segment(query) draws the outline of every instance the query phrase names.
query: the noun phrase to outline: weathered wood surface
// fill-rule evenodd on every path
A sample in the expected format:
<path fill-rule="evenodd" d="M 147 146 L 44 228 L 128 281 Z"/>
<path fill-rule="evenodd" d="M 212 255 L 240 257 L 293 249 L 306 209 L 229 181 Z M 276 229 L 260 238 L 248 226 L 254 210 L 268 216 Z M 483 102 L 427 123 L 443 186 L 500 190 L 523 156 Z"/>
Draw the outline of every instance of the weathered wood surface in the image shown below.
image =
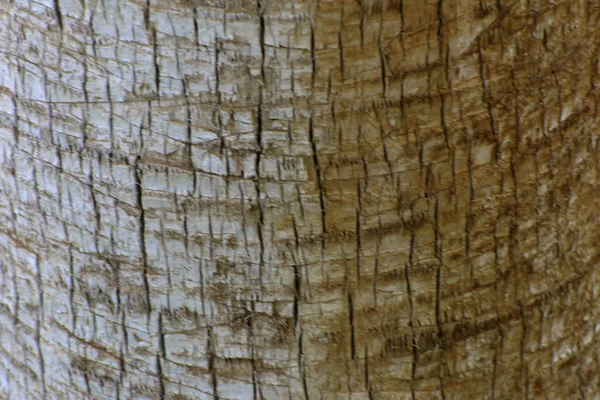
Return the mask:
<path fill-rule="evenodd" d="M 0 0 L 0 397 L 12 399 L 154 398 L 159 399 L 407 399 L 596 398 L 600 390 L 599 298 L 598 83 L 599 8 L 596 1 L 318 1 L 252 1 Z"/>

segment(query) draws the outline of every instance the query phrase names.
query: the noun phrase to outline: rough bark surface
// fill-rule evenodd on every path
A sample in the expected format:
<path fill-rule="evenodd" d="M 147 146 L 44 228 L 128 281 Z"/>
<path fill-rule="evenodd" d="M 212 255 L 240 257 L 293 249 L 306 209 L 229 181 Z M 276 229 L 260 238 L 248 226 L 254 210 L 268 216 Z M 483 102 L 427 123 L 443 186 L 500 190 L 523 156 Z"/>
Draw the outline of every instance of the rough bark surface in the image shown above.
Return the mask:
<path fill-rule="evenodd" d="M 596 1 L 438 1 L 112 0 L 0 0 L 0 397 L 46 399 L 407 399 L 596 398 L 600 390 L 600 330 L 598 81 L 599 11 Z"/>

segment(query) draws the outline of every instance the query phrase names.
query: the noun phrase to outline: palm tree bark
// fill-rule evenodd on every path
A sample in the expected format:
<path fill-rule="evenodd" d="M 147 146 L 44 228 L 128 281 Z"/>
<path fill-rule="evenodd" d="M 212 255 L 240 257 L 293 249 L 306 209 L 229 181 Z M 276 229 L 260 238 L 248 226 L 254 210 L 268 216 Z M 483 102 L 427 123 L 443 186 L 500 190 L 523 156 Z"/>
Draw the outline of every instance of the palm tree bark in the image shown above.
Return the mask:
<path fill-rule="evenodd" d="M 409 399 L 594 398 L 599 390 L 599 235 L 598 54 L 600 10 L 593 1 L 383 0 L 232 0 L 129 1 L 95 0 L 38 2 L 0 0 L 0 321 L 0 398 L 308 399 Z"/>

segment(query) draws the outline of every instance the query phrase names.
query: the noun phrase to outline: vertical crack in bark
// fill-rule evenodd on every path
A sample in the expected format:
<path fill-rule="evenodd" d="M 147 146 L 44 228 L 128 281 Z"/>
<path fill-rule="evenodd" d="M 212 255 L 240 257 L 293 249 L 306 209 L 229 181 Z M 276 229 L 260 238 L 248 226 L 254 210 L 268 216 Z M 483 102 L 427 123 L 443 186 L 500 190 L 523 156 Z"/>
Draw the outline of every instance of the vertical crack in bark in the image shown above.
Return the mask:
<path fill-rule="evenodd" d="M 302 287 L 303 283 L 300 268 L 295 256 L 294 257 L 294 300 L 293 306 L 294 320 L 294 329 L 295 337 L 297 334 L 297 344 L 298 354 L 297 358 L 299 374 L 302 384 L 305 400 L 309 400 L 308 382 L 307 381 L 304 354 L 303 329 L 301 325 L 300 302 L 302 299 Z M 293 217 L 293 224 L 294 230 L 296 251 L 300 250 L 300 240 L 295 217 Z M 308 272 L 306 272 L 306 281 L 308 282 L 307 286 L 310 291 L 310 285 L 308 281 Z M 302 261 L 306 267 L 306 261 L 305 257 Z"/>
<path fill-rule="evenodd" d="M 184 242 L 185 254 L 188 258 L 190 257 L 189 250 L 190 237 L 189 228 L 189 223 L 188 212 L 187 207 L 185 201 L 181 203 L 181 207 L 183 212 L 183 220 Z"/>
<path fill-rule="evenodd" d="M 144 19 L 144 26 L 146 31 L 150 31 L 151 23 L 150 18 L 151 0 L 146 0 L 146 4 L 144 6 L 144 11 L 143 15 Z"/>
<path fill-rule="evenodd" d="M 293 266 L 294 278 L 294 288 L 293 311 L 294 331 L 296 335 L 299 330 L 300 326 L 300 307 L 302 284 L 302 279 L 300 270 L 299 265 L 294 254 L 294 262 Z M 292 215 L 292 222 L 294 234 L 295 242 L 295 253 L 299 252 L 300 246 L 300 239 L 297 227 L 296 217 Z"/>
<path fill-rule="evenodd" d="M 513 184 L 513 192 L 514 210 L 511 216 L 509 231 L 510 245 L 509 254 L 511 269 L 515 271 L 515 285 L 518 285 L 519 275 L 517 266 L 516 254 L 518 254 L 518 248 L 517 250 L 518 242 L 517 237 L 519 229 L 519 203 L 518 182 L 517 163 L 516 158 L 517 156 L 516 151 L 513 150 L 510 161 L 511 173 Z M 516 292 L 518 297 L 518 286 L 516 286 Z"/>
<path fill-rule="evenodd" d="M 400 22 L 401 22 L 400 26 L 400 30 L 398 36 L 398 40 L 400 41 L 402 53 L 402 57 L 405 57 L 405 52 L 406 54 L 405 47 L 404 37 L 405 23 L 404 4 L 404 0 L 399 0 L 399 4 Z"/>
<path fill-rule="evenodd" d="M 74 262 L 73 258 L 72 247 L 69 247 L 68 251 L 69 267 L 69 273 L 70 277 L 69 284 L 69 300 L 71 312 L 71 328 L 72 332 L 75 332 L 75 328 L 77 324 L 77 317 L 75 307 L 75 303 L 74 299 L 75 295 L 75 286 L 76 278 L 74 268 Z"/>
<path fill-rule="evenodd" d="M 363 128 L 362 123 L 358 122 L 357 148 L 357 152 L 360 156 L 362 165 L 364 183 L 365 187 L 363 191 L 368 192 L 368 182 L 369 184 L 368 176 L 369 178 L 368 169 L 368 164 L 365 157 L 365 151 Z M 358 191 L 358 202 L 359 208 L 362 212 L 362 189 L 360 185 L 361 181 L 361 177 L 357 179 Z"/>
<path fill-rule="evenodd" d="M 468 136 L 468 145 L 467 143 L 468 150 L 467 159 L 469 179 L 469 198 L 468 209 L 465 218 L 465 255 L 467 259 L 467 266 L 469 270 L 469 279 L 474 280 L 474 270 L 471 255 L 471 230 L 473 219 L 473 204 L 475 200 L 474 174 L 473 161 L 473 146 L 472 144 L 473 140 L 472 133 L 469 129 Z"/>
<path fill-rule="evenodd" d="M 443 0 L 438 0 L 437 5 L 437 27 L 438 49 L 438 58 L 439 62 L 444 62 L 444 71 L 447 78 L 448 74 L 448 66 L 447 61 L 448 61 L 444 55 L 445 40 L 444 35 L 443 29 L 444 25 L 443 6 Z"/>
<path fill-rule="evenodd" d="M 217 373 L 215 365 L 215 357 L 216 359 L 215 348 L 213 338 L 213 327 L 208 325 L 207 330 L 207 338 L 208 360 L 208 368 L 211 376 L 212 394 L 214 400 L 219 400 L 220 398 L 218 392 L 218 386 Z"/>
<path fill-rule="evenodd" d="M 111 86 L 110 75 L 106 75 L 106 92 L 109 110 L 108 120 L 109 124 L 110 150 L 109 150 L 108 161 L 112 170 L 112 162 L 113 154 L 112 152 L 115 147 L 114 142 L 116 136 L 114 128 L 114 105 L 112 99 L 112 93 Z"/>
<path fill-rule="evenodd" d="M 294 288 L 293 311 L 293 316 L 295 332 L 297 331 L 300 325 L 300 316 L 299 307 L 301 292 L 301 275 L 297 263 L 294 263 L 293 267 L 294 273 Z"/>
<path fill-rule="evenodd" d="M 420 177 L 420 182 L 423 182 L 423 174 L 426 173 L 426 166 L 424 162 L 424 149 L 425 147 L 420 137 L 419 125 L 417 121 L 415 121 L 414 135 L 415 139 L 415 144 L 417 148 L 418 152 L 419 167 Z M 423 195 L 427 194 L 426 193 L 426 188 L 421 184 L 418 185 L 423 188 Z"/>
<path fill-rule="evenodd" d="M 197 52 L 201 51 L 200 50 L 199 34 L 198 17 L 198 9 L 197 7 L 193 7 L 193 16 L 194 36 L 194 41 Z"/>
<path fill-rule="evenodd" d="M 89 368 L 85 368 L 83 372 L 84 380 L 86 387 L 86 391 L 89 397 L 91 397 L 92 393 L 90 381 L 90 372 Z M 85 347 L 84 354 L 84 359 L 88 359 L 87 347 Z"/>
<path fill-rule="evenodd" d="M 338 30 L 338 45 L 340 68 L 340 74 L 343 83 L 346 79 L 345 77 L 344 64 L 344 42 L 343 38 L 344 28 L 344 3 L 343 1 L 339 3 L 341 4 L 340 11 L 340 24 Z"/>
<path fill-rule="evenodd" d="M 332 106 L 334 104 L 335 100 L 336 99 L 332 98 L 332 72 L 330 71 L 328 72 L 327 87 L 327 102 L 331 102 Z M 335 129 L 335 121 L 334 123 L 334 131 Z"/>
<path fill-rule="evenodd" d="M 378 228 L 376 245 L 375 254 L 374 267 L 373 286 L 373 290 L 374 306 L 377 307 L 378 305 L 378 301 L 377 294 L 378 290 L 377 285 L 379 277 L 380 252 L 383 236 L 383 228 L 381 218 L 381 214 L 378 217 Z"/>
<path fill-rule="evenodd" d="M 157 354 L 155 358 L 157 372 L 159 383 L 158 395 L 160 400 L 164 400 L 165 398 L 165 387 L 161 362 L 160 356 Z"/>
<path fill-rule="evenodd" d="M 159 61 L 158 47 L 157 32 L 155 28 L 153 28 L 151 33 L 152 35 L 152 52 L 154 73 L 156 96 L 157 99 L 160 99 L 160 75 L 161 71 Z"/>
<path fill-rule="evenodd" d="M 600 56 L 595 56 L 590 59 L 590 80 L 588 93 L 593 94 L 595 99 L 597 97 L 596 93 L 597 89 L 598 69 L 598 65 L 600 61 Z M 596 107 L 595 110 L 597 110 L 597 100 L 595 103 Z M 588 4 L 589 6 L 589 1 Z M 596 111 L 595 114 L 596 116 Z"/>
<path fill-rule="evenodd" d="M 322 229 L 321 242 L 322 254 L 324 251 L 327 232 L 327 224 L 325 200 L 325 196 L 326 196 L 324 187 L 323 182 L 322 172 L 320 167 L 318 151 L 316 141 L 314 135 L 313 119 L 312 114 L 309 118 L 309 140 L 312 149 L 313 163 L 315 167 L 316 173 L 317 185 L 319 193 L 319 199 L 321 219 Z"/>
<path fill-rule="evenodd" d="M 212 213 L 209 208 L 208 215 L 208 229 L 210 239 L 215 237 L 215 232 L 213 226 L 213 213 Z M 208 260 L 214 260 L 215 258 L 215 240 L 209 240 L 209 255 Z"/>
<path fill-rule="evenodd" d="M 344 60 L 344 51 L 342 33 L 342 26 L 340 26 L 340 32 L 338 32 L 338 39 L 339 59 L 340 69 L 341 79 L 343 83 L 345 81 Z"/>
<path fill-rule="evenodd" d="M 62 38 L 63 26 L 63 22 L 61 9 L 59 0 L 53 0 L 53 4 L 56 17 L 57 24 L 58 24 L 61 36 Z"/>
<path fill-rule="evenodd" d="M 487 105 L 488 117 L 490 124 L 495 146 L 495 160 L 496 162 L 501 158 L 500 149 L 500 140 L 495 125 L 493 110 L 493 105 L 491 99 L 492 98 L 487 80 L 485 77 L 485 61 L 483 56 L 483 52 L 481 44 L 481 36 L 478 36 L 476 41 L 477 45 L 479 64 L 479 69 L 480 77 L 482 84 L 482 90 L 483 94 L 482 98 L 484 103 Z"/>
<path fill-rule="evenodd" d="M 90 170 L 88 174 L 88 187 L 90 191 L 90 197 L 93 209 L 94 209 L 94 219 L 95 223 L 94 228 L 94 238 L 96 250 L 97 253 L 100 254 L 99 241 L 100 232 L 101 228 L 101 215 L 99 206 L 97 201 L 94 187 L 94 183 L 92 166 L 90 166 Z"/>
<path fill-rule="evenodd" d="M 71 314 L 71 332 L 75 332 L 77 322 L 77 318 L 76 314 L 74 297 L 75 291 L 75 277 L 74 266 L 73 253 L 72 246 L 69 246 L 68 251 L 69 275 L 69 303 Z M 73 372 L 69 368 L 69 382 L 71 386 L 73 384 L 72 379 Z M 67 348 L 70 353 L 72 351 L 71 342 L 69 339 L 67 342 Z"/>
<path fill-rule="evenodd" d="M 438 30 L 437 28 L 438 48 L 438 58 L 441 63 L 443 59 L 445 81 L 446 87 L 443 88 L 438 85 L 438 90 L 440 101 L 440 119 L 444 137 L 446 148 L 450 149 L 449 138 L 449 130 L 446 122 L 445 107 L 445 98 L 444 91 L 450 89 L 449 72 L 449 47 L 446 43 L 443 30 L 444 23 L 443 12 L 443 0 L 438 0 L 437 8 Z"/>
<path fill-rule="evenodd" d="M 95 13 L 94 15 L 94 10 L 93 7 L 90 11 L 89 25 L 90 29 L 90 39 L 93 57 L 97 59 L 97 50 L 94 23 L 94 19 Z"/>
<path fill-rule="evenodd" d="M 19 111 L 19 97 L 18 92 L 11 94 L 11 101 L 13 109 L 12 134 L 13 135 L 14 149 L 11 153 L 10 160 L 10 173 L 16 194 L 20 192 L 17 174 L 17 163 L 16 154 L 19 150 L 19 138 L 21 134 L 19 127 L 20 112 Z M 17 202 L 10 198 L 11 220 L 13 233 L 17 238 L 17 213 L 16 204 Z M 15 327 L 18 320 L 18 307 L 19 301 L 18 290 L 16 284 L 16 278 L 13 271 L 13 285 L 15 293 L 15 312 L 14 323 Z M 17 59 L 17 68 L 19 76 L 22 76 L 20 63 Z M 12 264 L 14 266 L 14 261 L 10 255 Z"/>
<path fill-rule="evenodd" d="M 416 400 L 415 385 L 416 375 L 418 364 L 418 360 L 419 356 L 417 339 L 416 334 L 416 330 L 414 324 L 414 301 L 411 288 L 409 268 L 413 266 L 414 256 L 414 249 L 416 237 L 414 226 L 411 230 L 411 236 L 409 254 L 409 262 L 405 264 L 404 273 L 405 275 L 406 287 L 409 303 L 410 312 L 409 319 L 409 326 L 411 330 L 412 359 L 411 376 L 411 396 L 412 400 Z M 411 205 L 412 217 L 414 220 L 414 212 Z"/>
<path fill-rule="evenodd" d="M 248 345 L 250 349 L 251 357 L 252 376 L 253 396 L 253 400 L 261 399 L 263 398 L 260 386 L 259 374 L 257 366 L 256 355 L 256 345 L 254 337 L 254 325 L 255 303 L 254 297 L 251 301 L 250 311 L 246 318 L 246 324 L 248 332 Z"/>
<path fill-rule="evenodd" d="M 433 92 L 431 87 L 432 77 L 432 64 L 430 60 L 430 55 L 432 48 L 432 32 L 434 32 L 434 24 L 430 23 L 427 28 L 427 50 L 424 52 L 425 56 L 425 63 L 424 70 L 427 75 L 427 83 L 425 87 L 424 86 L 425 95 L 430 105 L 432 104 L 433 97 L 432 94 Z M 437 61 L 442 61 L 440 60 L 433 60 L 435 66 Z"/>
<path fill-rule="evenodd" d="M 350 340 L 351 359 L 356 361 L 356 346 L 355 331 L 354 312 L 354 308 L 352 295 L 349 291 L 347 295 L 348 308 L 349 318 Z"/>
<path fill-rule="evenodd" d="M 179 39 L 170 13 L 169 12 L 168 17 L 171 27 L 172 33 L 175 43 L 175 49 L 174 54 L 175 58 L 178 75 L 179 75 L 185 102 L 186 118 L 186 140 L 185 147 L 187 151 L 188 163 L 189 167 L 192 172 L 192 193 L 196 193 L 197 185 L 197 178 L 194 167 L 192 147 L 192 127 L 191 106 L 189 96 L 189 90 L 185 74 L 181 65 L 180 55 L 178 49 L 181 48 Z M 197 34 L 197 24 L 194 17 L 194 32 Z M 196 15 L 196 8 L 194 8 L 194 16 Z M 196 39 L 196 50 L 197 48 L 197 37 Z M 169 170 L 167 169 L 167 175 Z"/>
<path fill-rule="evenodd" d="M 338 148 L 341 152 L 342 148 L 341 131 L 339 130 L 336 112 L 336 103 L 334 98 L 331 98 L 331 72 L 328 77 L 328 96 L 327 98 L 329 102 L 330 106 L 331 119 L 332 123 L 332 131 L 336 133 L 340 132 L 339 133 L 338 138 Z"/>
<path fill-rule="evenodd" d="M 172 309 L 171 302 L 171 293 L 173 288 L 172 281 L 172 277 L 171 266 L 169 260 L 169 253 L 166 239 L 163 219 L 161 218 L 159 221 L 160 234 L 161 238 L 161 245 L 164 252 L 165 264 L 167 271 L 167 281 L 168 285 L 167 292 L 167 307 L 170 313 Z"/>
<path fill-rule="evenodd" d="M 148 277 L 148 262 L 146 242 L 145 231 L 146 230 L 145 223 L 145 210 L 143 204 L 143 188 L 142 184 L 143 174 L 139 166 L 139 161 L 140 157 L 138 154 L 134 167 L 134 182 L 136 197 L 136 206 L 139 211 L 138 224 L 138 237 L 140 245 L 141 259 L 143 274 L 143 280 L 146 300 L 147 322 L 150 323 L 150 317 L 152 309 L 150 287 Z"/>
<path fill-rule="evenodd" d="M 373 386 L 370 379 L 369 362 L 369 358 L 368 345 L 365 345 L 365 379 L 365 387 L 367 391 L 369 400 L 373 400 L 375 399 L 374 395 Z"/>
<path fill-rule="evenodd" d="M 38 298 L 39 308 L 36 323 L 36 328 L 35 337 L 40 366 L 40 378 L 42 385 L 42 398 L 46 399 L 47 397 L 45 363 L 42 345 L 42 333 L 41 335 L 42 326 L 45 326 L 44 319 L 45 321 L 44 304 L 43 280 L 40 262 L 40 256 L 36 254 L 35 258 L 36 276 L 36 281 L 38 292 Z"/>
<path fill-rule="evenodd" d="M 266 50 L 265 45 L 265 25 L 264 10 L 262 1 L 257 0 L 257 11 L 259 15 L 259 39 L 261 51 L 261 61 L 259 91 L 259 96 L 257 108 L 257 135 L 256 139 L 257 145 L 257 151 L 255 163 L 256 177 L 255 183 L 259 220 L 257 226 L 257 231 L 260 245 L 259 262 L 259 280 L 262 285 L 263 280 L 264 258 L 265 247 L 264 240 L 264 213 L 261 200 L 261 174 L 260 170 L 263 147 L 262 139 L 263 127 L 263 102 L 264 92 L 266 84 L 265 79 Z"/>
<path fill-rule="evenodd" d="M 118 398 L 122 398 L 121 395 L 121 391 L 124 387 L 125 382 L 126 370 L 125 354 L 123 350 L 123 344 L 121 341 L 119 348 L 119 380 L 116 389 L 116 397 Z"/>
<path fill-rule="evenodd" d="M 206 316 L 205 296 L 204 279 L 204 275 L 202 261 L 200 260 L 198 265 L 199 273 L 200 296 L 201 308 L 202 312 L 202 316 Z"/>
<path fill-rule="evenodd" d="M 245 227 L 247 226 L 246 208 L 244 191 L 241 184 L 241 182 L 238 186 L 240 196 L 241 210 L 242 222 L 242 226 Z M 243 229 L 244 247 L 246 250 L 246 255 L 250 258 L 250 247 L 249 245 L 247 229 Z"/>
<path fill-rule="evenodd" d="M 192 179 L 193 183 L 192 188 L 192 193 L 196 193 L 197 189 L 197 177 L 194 164 L 193 157 L 193 140 L 192 117 L 192 108 L 189 97 L 189 88 L 186 80 L 182 73 L 180 65 L 179 56 L 177 56 L 177 60 L 178 68 L 182 77 L 181 80 L 185 101 L 186 111 L 186 133 L 187 141 L 186 145 L 188 161 L 189 167 L 192 172 Z M 197 30 L 196 22 L 194 18 L 195 29 Z"/>
<path fill-rule="evenodd" d="M 514 158 L 514 152 L 519 153 L 520 135 L 520 123 L 519 100 L 519 95 L 520 95 L 514 68 L 511 68 L 510 72 L 511 76 L 512 85 L 515 92 L 514 98 L 515 106 L 514 104 L 515 116 L 515 141 L 513 155 Z"/>
<path fill-rule="evenodd" d="M 303 391 L 305 400 L 310 400 L 308 385 L 306 374 L 306 369 L 304 360 L 303 343 L 303 331 L 300 327 L 300 332 L 298 338 L 298 366 L 300 375 L 302 382 Z"/>
<path fill-rule="evenodd" d="M 437 336 L 440 355 L 439 375 L 440 387 L 440 393 L 442 400 L 446 400 L 444 384 L 445 359 L 445 334 L 443 328 L 443 322 L 441 316 L 442 273 L 444 265 L 443 264 L 443 247 L 442 238 L 440 230 L 439 201 L 437 195 L 435 198 L 434 221 L 434 246 L 436 257 L 438 262 L 436 276 L 436 284 L 435 311 L 437 330 Z"/>
<path fill-rule="evenodd" d="M 69 246 L 68 249 L 69 277 L 69 304 L 71 315 L 71 332 L 75 333 L 76 321 L 75 309 L 74 298 L 74 266 L 72 250 L 72 246 Z M 69 381 L 69 385 L 73 387 L 73 372 L 71 368 L 69 368 L 68 373 Z M 70 354 L 72 350 L 72 345 L 70 340 L 67 340 L 66 346 L 69 353 Z"/>
<path fill-rule="evenodd" d="M 164 333 L 162 311 L 159 311 L 158 316 L 158 337 L 159 341 L 158 346 L 158 351 L 156 355 L 156 364 L 157 372 L 159 383 L 159 399 L 164 400 L 166 395 L 165 388 L 165 383 L 163 373 L 162 363 L 166 361 L 166 356 L 167 352 L 166 347 Z"/>
<path fill-rule="evenodd" d="M 126 373 L 126 364 L 124 347 L 126 350 L 127 344 L 127 335 L 125 318 L 126 313 L 123 307 L 121 292 L 120 264 L 118 261 L 114 264 L 108 258 L 106 261 L 112 269 L 114 279 L 116 302 L 116 314 L 115 312 L 116 319 L 120 318 L 121 338 L 119 345 L 119 381 L 117 385 L 117 398 L 120 398 L 120 393 L 124 386 L 124 382 Z"/>
<path fill-rule="evenodd" d="M 445 96 L 442 91 L 443 90 L 439 88 L 440 108 L 440 119 L 445 142 L 446 148 L 450 148 L 449 139 L 449 130 L 446 122 L 445 111 Z"/>
<path fill-rule="evenodd" d="M 14 292 L 14 299 L 15 297 L 14 306 L 13 329 L 16 333 L 19 321 L 19 317 L 20 297 L 18 288 L 17 283 L 17 275 L 15 270 L 13 269 L 11 279 L 12 277 L 12 284 Z M 16 265 L 14 257 L 11 252 L 9 258 L 12 265 Z"/>
<path fill-rule="evenodd" d="M 223 121 L 221 113 L 222 97 L 221 89 L 220 60 L 220 43 L 219 39 L 215 37 L 215 67 L 214 71 L 215 77 L 216 106 L 215 110 L 217 118 L 217 123 L 218 129 L 217 134 L 219 139 L 220 147 L 220 155 L 224 154 L 225 141 L 223 133 Z"/>
<path fill-rule="evenodd" d="M 356 250 L 356 268 L 357 284 L 360 284 L 361 276 L 361 254 L 362 250 L 361 243 L 361 213 L 360 209 L 362 208 L 361 200 L 360 181 L 361 180 L 357 180 L 359 197 L 358 195 L 359 206 L 356 211 L 355 220 L 355 228 L 356 244 L 355 242 Z"/>
<path fill-rule="evenodd" d="M 300 187 L 297 183 L 295 186 L 296 190 L 296 199 L 298 202 L 300 209 L 300 215 L 303 221 L 306 219 L 304 207 L 302 200 L 302 196 L 301 192 Z"/>
<path fill-rule="evenodd" d="M 74 297 L 75 293 L 75 274 L 74 269 L 73 250 L 72 246 L 68 246 L 68 251 L 69 275 L 69 303 L 71 314 L 71 332 L 75 333 L 75 329 L 77 324 L 77 316 L 76 314 Z M 69 368 L 69 384 L 73 386 L 73 378 L 72 380 L 73 371 Z M 69 339 L 67 342 L 67 349 L 70 353 L 72 350 L 71 342 Z"/>
<path fill-rule="evenodd" d="M 51 144 L 56 145 L 54 138 L 54 118 L 53 109 L 52 105 L 53 105 L 52 97 L 49 93 L 48 88 L 49 85 L 48 76 L 46 72 L 43 73 L 44 91 L 44 96 L 46 101 L 45 104 L 47 108 L 47 112 L 48 136 L 49 136 L 48 140 Z"/>
<path fill-rule="evenodd" d="M 388 93 L 387 84 L 387 72 L 385 52 L 382 40 L 383 32 L 383 28 L 384 27 L 380 26 L 380 33 L 378 39 L 379 49 L 380 67 L 381 71 L 382 91 L 383 99 L 387 98 L 387 91 Z M 361 41 L 363 34 L 361 26 Z M 383 19 L 383 14 L 381 14 L 381 15 Z M 362 13 L 361 18 L 362 20 Z M 362 48 L 362 41 L 361 46 Z"/>

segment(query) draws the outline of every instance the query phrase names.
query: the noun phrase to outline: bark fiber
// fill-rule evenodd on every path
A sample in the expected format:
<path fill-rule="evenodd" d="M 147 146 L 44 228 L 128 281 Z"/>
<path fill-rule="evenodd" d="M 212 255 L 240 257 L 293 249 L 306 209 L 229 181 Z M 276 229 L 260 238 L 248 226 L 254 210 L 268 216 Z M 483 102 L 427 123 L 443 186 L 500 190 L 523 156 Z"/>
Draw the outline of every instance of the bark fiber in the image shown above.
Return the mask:
<path fill-rule="evenodd" d="M 0 0 L 0 398 L 13 399 L 506 399 L 595 399 L 600 394 L 599 145 L 598 101 L 600 13 L 597 1 L 475 0 L 313 0 Z"/>

